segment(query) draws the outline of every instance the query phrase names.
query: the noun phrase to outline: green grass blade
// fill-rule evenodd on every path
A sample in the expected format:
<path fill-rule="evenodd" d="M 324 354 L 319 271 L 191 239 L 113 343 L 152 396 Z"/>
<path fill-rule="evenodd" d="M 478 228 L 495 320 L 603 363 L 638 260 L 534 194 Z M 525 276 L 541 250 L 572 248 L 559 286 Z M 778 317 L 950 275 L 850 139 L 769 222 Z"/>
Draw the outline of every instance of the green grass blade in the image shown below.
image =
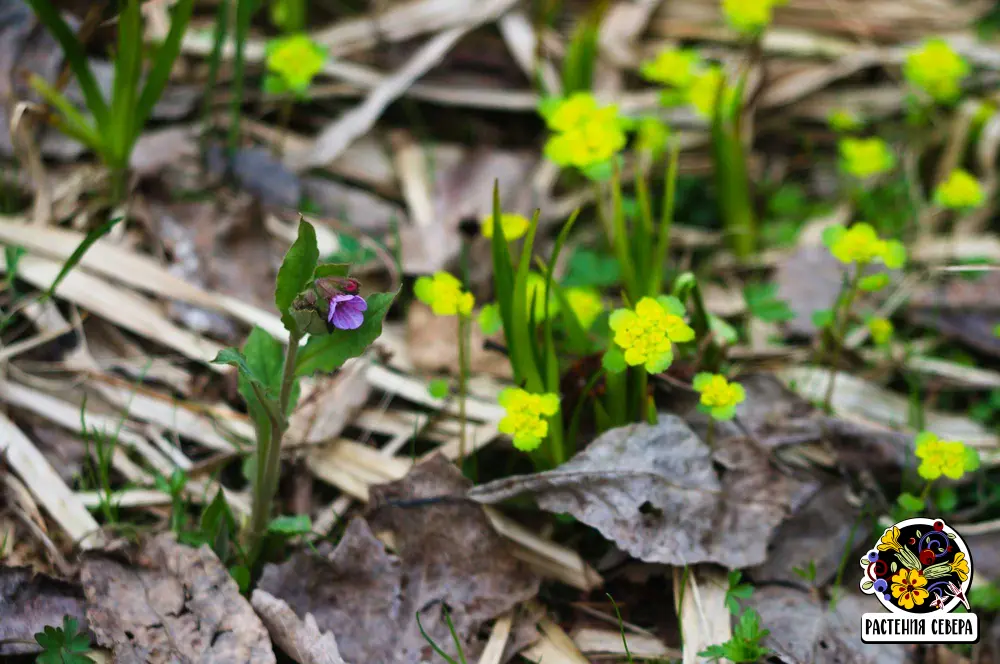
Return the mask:
<path fill-rule="evenodd" d="M 544 388 L 543 369 L 526 355 L 528 349 L 534 348 L 536 341 L 534 336 L 535 332 L 528 319 L 529 312 L 527 298 L 527 283 L 531 265 L 533 246 L 538 227 L 539 211 L 536 210 L 524 240 L 520 259 L 515 272 L 512 302 L 512 335 L 507 339 L 509 345 L 516 344 L 521 348 L 522 368 L 524 380 L 529 391 L 539 391 Z"/>
<path fill-rule="evenodd" d="M 612 191 L 612 220 L 613 236 L 612 241 L 616 255 L 619 261 L 626 293 L 633 304 L 637 302 L 641 295 L 636 277 L 633 259 L 630 253 L 629 239 L 622 199 L 620 173 L 617 162 L 614 162 L 614 170 L 611 183 Z"/>
<path fill-rule="evenodd" d="M 140 132 L 152 113 L 153 108 L 167 85 L 172 68 L 180 52 L 181 42 L 192 14 L 194 0 L 179 0 L 174 9 L 170 29 L 166 38 L 158 50 L 145 85 L 139 98 L 135 113 L 135 139 Z"/>
<path fill-rule="evenodd" d="M 209 124 L 209 115 L 211 108 L 213 95 L 218 77 L 223 47 L 227 37 L 231 0 L 221 0 L 218 7 L 215 22 L 215 29 L 213 37 L 213 48 L 209 60 L 209 66 L 208 79 L 206 83 L 201 113 L 202 123 L 206 130 L 204 136 L 208 135 L 207 128 Z"/>
<path fill-rule="evenodd" d="M 87 251 L 93 244 L 106 235 L 124 218 L 118 217 L 110 220 L 101 226 L 89 232 L 70 256 L 63 265 L 60 271 L 50 287 L 39 300 L 42 302 L 52 297 L 60 284 L 65 278 L 79 263 Z"/>
<path fill-rule="evenodd" d="M 650 283 L 649 274 L 653 244 L 652 239 L 653 229 L 652 214 L 648 186 L 645 176 L 638 168 L 635 175 L 635 184 L 639 217 L 638 221 L 632 229 L 631 237 L 632 243 L 632 254 L 634 258 L 637 286 L 642 295 L 647 295 L 655 297 L 656 293 L 652 293 L 641 291 Z"/>
<path fill-rule="evenodd" d="M 656 242 L 656 247 L 650 269 L 650 282 L 649 293 L 654 297 L 660 295 L 669 250 L 671 229 L 674 217 L 676 194 L 676 186 L 679 164 L 680 145 L 676 140 L 671 142 L 660 222 Z"/>
<path fill-rule="evenodd" d="M 81 112 L 63 95 L 50 86 L 46 80 L 34 75 L 29 79 L 31 87 L 35 90 L 51 105 L 61 113 L 59 120 L 61 130 L 93 150 L 103 155 L 105 150 L 105 145 L 100 134 L 91 126 Z"/>
<path fill-rule="evenodd" d="M 251 20 L 256 7 L 256 0 L 236 0 L 235 54 L 233 68 L 234 79 L 233 84 L 230 129 L 228 138 L 230 154 L 234 154 L 238 146 L 240 135 L 240 123 L 245 82 L 245 69 L 244 46 L 248 36 Z"/>
<path fill-rule="evenodd" d="M 26 0 L 41 22 L 52 34 L 59 43 L 78 82 L 84 95 L 87 106 L 92 113 L 98 126 L 106 126 L 109 112 L 107 104 L 89 67 L 83 46 L 49 0 Z"/>
<path fill-rule="evenodd" d="M 116 53 L 114 79 L 110 109 L 110 126 L 105 129 L 108 135 L 110 152 L 114 155 L 115 167 L 122 168 L 126 165 L 129 155 L 136 110 L 135 101 L 141 75 L 142 55 L 142 24 L 138 0 L 127 0 L 125 8 L 119 17 L 118 34 L 118 48 Z"/>
<path fill-rule="evenodd" d="M 494 232 L 491 244 L 494 278 L 495 296 L 503 324 L 504 335 L 508 350 L 508 355 L 513 370 L 515 382 L 520 383 L 524 380 L 521 369 L 520 354 L 522 349 L 514 347 L 513 295 L 514 287 L 514 270 L 508 244 L 503 232 Z M 498 185 L 495 181 L 493 199 L 493 229 L 503 229 L 500 221 L 502 213 L 499 200 Z"/>
<path fill-rule="evenodd" d="M 555 316 L 549 315 L 549 309 L 555 268 L 560 254 L 579 215 L 579 208 L 572 213 L 572 214 L 559 233 L 547 268 L 545 272 L 544 309 L 546 313 L 543 331 L 543 361 L 540 369 L 544 371 L 545 387 L 546 391 L 558 393 L 559 381 L 560 376 L 558 359 L 555 351 L 552 330 L 552 320 Z"/>

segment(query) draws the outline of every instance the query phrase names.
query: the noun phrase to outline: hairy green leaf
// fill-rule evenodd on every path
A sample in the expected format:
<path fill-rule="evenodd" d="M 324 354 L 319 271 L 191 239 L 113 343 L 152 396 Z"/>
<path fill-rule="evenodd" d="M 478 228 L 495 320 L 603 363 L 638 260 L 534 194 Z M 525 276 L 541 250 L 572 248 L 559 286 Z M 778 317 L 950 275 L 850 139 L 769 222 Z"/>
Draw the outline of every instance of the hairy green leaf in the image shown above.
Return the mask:
<path fill-rule="evenodd" d="M 366 298 L 368 305 L 361 328 L 353 330 L 336 329 L 331 334 L 311 337 L 306 345 L 299 351 L 296 369 L 297 376 L 305 376 L 317 371 L 330 372 L 334 371 L 350 359 L 361 355 L 381 334 L 383 321 L 398 292 L 372 294 Z"/>

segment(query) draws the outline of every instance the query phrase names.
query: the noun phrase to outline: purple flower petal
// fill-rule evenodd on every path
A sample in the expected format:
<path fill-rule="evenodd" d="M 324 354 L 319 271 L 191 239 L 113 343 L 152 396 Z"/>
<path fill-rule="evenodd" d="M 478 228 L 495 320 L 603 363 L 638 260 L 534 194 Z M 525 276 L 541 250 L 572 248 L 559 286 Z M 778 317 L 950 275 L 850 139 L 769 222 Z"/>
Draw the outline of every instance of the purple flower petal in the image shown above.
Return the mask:
<path fill-rule="evenodd" d="M 336 329 L 350 330 L 357 329 L 362 325 L 364 318 L 363 313 L 367 308 L 367 303 L 362 297 L 354 295 L 338 295 L 330 299 L 328 321 L 333 324 Z"/>

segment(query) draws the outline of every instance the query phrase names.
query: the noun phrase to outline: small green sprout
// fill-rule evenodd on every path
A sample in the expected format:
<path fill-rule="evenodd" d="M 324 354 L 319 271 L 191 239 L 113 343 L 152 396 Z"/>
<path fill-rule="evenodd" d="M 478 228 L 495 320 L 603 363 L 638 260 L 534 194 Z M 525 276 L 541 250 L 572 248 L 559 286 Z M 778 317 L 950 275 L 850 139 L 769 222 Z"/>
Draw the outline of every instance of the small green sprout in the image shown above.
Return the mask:
<path fill-rule="evenodd" d="M 94 664 L 94 660 L 86 655 L 90 650 L 90 641 L 86 634 L 78 631 L 78 623 L 76 619 L 69 616 L 64 616 L 62 627 L 46 626 L 43 631 L 34 635 L 35 641 L 45 650 L 35 660 L 40 664 Z"/>
<path fill-rule="evenodd" d="M 706 657 L 717 662 L 724 659 L 739 664 L 756 662 L 769 654 L 769 649 L 760 644 L 770 634 L 769 630 L 762 630 L 760 624 L 760 616 L 753 608 L 748 608 L 742 614 L 737 624 L 734 628 L 732 637 L 725 643 L 710 646 L 705 650 L 699 653 L 699 657 Z"/>
<path fill-rule="evenodd" d="M 725 597 L 725 603 L 732 615 L 740 615 L 741 607 L 738 600 L 746 600 L 750 598 L 754 590 L 752 585 L 742 581 L 742 572 L 738 570 L 731 570 L 728 574 L 728 585 Z"/>

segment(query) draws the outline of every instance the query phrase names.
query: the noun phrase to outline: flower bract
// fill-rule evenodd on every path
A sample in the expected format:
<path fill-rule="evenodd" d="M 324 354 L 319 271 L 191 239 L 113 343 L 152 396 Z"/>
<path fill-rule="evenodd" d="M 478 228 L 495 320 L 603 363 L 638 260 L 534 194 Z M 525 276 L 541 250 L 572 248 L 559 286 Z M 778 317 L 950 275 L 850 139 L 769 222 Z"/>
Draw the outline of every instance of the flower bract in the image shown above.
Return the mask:
<path fill-rule="evenodd" d="M 745 400 L 745 389 L 738 383 L 728 381 L 725 377 L 719 374 L 700 373 L 695 376 L 692 386 L 700 395 L 699 409 L 717 420 L 728 420 L 734 417 L 737 405 Z"/>
<path fill-rule="evenodd" d="M 530 226 L 530 221 L 522 215 L 513 213 L 501 213 L 500 223 L 505 239 L 509 241 L 518 239 L 524 236 Z M 494 231 L 494 219 L 492 214 L 482 217 L 480 228 L 482 235 L 487 238 L 492 238 Z"/>
<path fill-rule="evenodd" d="M 590 329 L 598 317 L 604 310 L 604 305 L 598 292 L 590 288 L 578 287 L 566 289 L 565 294 L 567 303 L 579 321 L 581 326 L 585 331 Z"/>
<path fill-rule="evenodd" d="M 514 446 L 521 451 L 531 451 L 537 448 L 549 433 L 548 418 L 555 415 L 559 410 L 559 396 L 551 393 L 541 394 L 530 393 L 520 388 L 507 388 L 499 396 L 499 404 L 505 409 L 506 413 L 499 423 L 498 428 L 501 433 L 511 436 Z"/>
<path fill-rule="evenodd" d="M 883 139 L 875 138 L 860 139 L 844 138 L 839 142 L 839 151 L 841 159 L 841 168 L 848 174 L 862 180 L 890 171 L 895 167 L 896 158 Z"/>
<path fill-rule="evenodd" d="M 867 325 L 873 341 L 878 345 L 884 345 L 888 343 L 892 336 L 894 331 L 893 325 L 888 319 L 875 317 L 869 320 Z"/>
<path fill-rule="evenodd" d="M 326 58 L 325 50 L 302 33 L 274 40 L 268 44 L 266 60 L 267 69 L 274 75 L 290 90 L 299 94 L 306 93 L 316 75 L 322 71 Z"/>
<path fill-rule="evenodd" d="M 722 0 L 722 9 L 728 23 L 735 29 L 745 33 L 757 33 L 771 23 L 774 6 L 784 3 L 776 0 Z"/>
<path fill-rule="evenodd" d="M 967 472 L 979 468 L 979 457 L 977 451 L 960 441 L 943 441 L 936 434 L 929 432 L 923 432 L 917 436 L 915 443 L 916 447 L 915 454 L 921 461 L 916 472 L 923 478 L 930 481 L 943 476 L 953 479 L 959 479 Z"/>
<path fill-rule="evenodd" d="M 961 83 L 970 73 L 969 63 L 951 47 L 948 43 L 941 39 L 930 39 L 908 54 L 903 68 L 904 76 L 911 84 L 925 92 L 938 102 L 947 103 L 955 101 L 961 95 Z"/>
<path fill-rule="evenodd" d="M 475 304 L 473 295 L 463 290 L 461 282 L 454 276 L 446 272 L 438 272 L 432 277 L 425 276 L 418 278 L 414 286 L 414 291 L 418 299 L 431 307 L 434 314 L 441 316 L 461 315 L 466 316 L 470 315 Z"/>
<path fill-rule="evenodd" d="M 655 298 L 643 297 L 636 305 L 634 310 L 620 309 L 613 312 L 609 320 L 609 325 L 614 334 L 614 342 L 623 352 L 627 366 L 644 366 L 649 373 L 663 372 L 673 361 L 672 344 L 694 340 L 694 330 L 682 319 L 683 307 L 676 298 Z"/>
<path fill-rule="evenodd" d="M 869 223 L 859 222 L 848 228 L 838 225 L 825 229 L 822 239 L 837 260 L 843 263 L 864 266 L 880 261 L 890 269 L 899 269 L 905 264 L 906 258 L 905 248 L 898 240 L 883 240 Z"/>
<path fill-rule="evenodd" d="M 641 76 L 649 81 L 680 89 L 687 88 L 693 81 L 701 62 L 699 54 L 695 51 L 686 49 L 668 49 L 661 50 L 654 59 L 643 63 L 640 69 Z"/>
<path fill-rule="evenodd" d="M 943 207 L 951 209 L 969 209 L 982 206 L 985 201 L 985 193 L 981 184 L 974 176 L 962 169 L 955 169 L 935 190 L 934 199 L 935 203 Z"/>
<path fill-rule="evenodd" d="M 546 157 L 560 166 L 569 166 L 583 169 L 607 162 L 625 146 L 627 141 L 623 121 L 614 105 L 601 107 L 590 93 L 576 93 L 558 103 L 546 114 L 546 121 L 553 134 L 548 140 L 544 149 Z"/>

